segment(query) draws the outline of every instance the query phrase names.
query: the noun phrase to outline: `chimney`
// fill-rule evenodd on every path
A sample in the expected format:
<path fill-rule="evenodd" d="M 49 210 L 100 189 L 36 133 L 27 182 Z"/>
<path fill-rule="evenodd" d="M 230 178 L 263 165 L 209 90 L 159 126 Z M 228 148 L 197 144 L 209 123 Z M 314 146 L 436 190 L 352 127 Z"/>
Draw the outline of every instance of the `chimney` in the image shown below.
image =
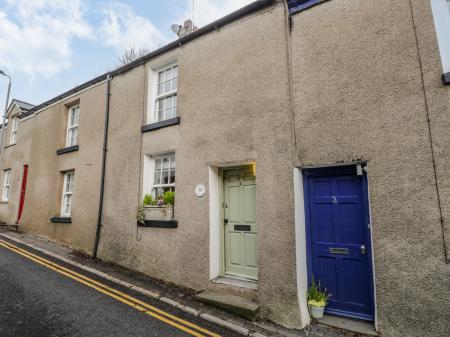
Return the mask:
<path fill-rule="evenodd" d="M 192 20 L 189 19 L 185 21 L 183 25 L 180 29 L 178 33 L 178 37 L 180 38 L 185 36 L 198 29 L 197 28 L 193 23 Z"/>

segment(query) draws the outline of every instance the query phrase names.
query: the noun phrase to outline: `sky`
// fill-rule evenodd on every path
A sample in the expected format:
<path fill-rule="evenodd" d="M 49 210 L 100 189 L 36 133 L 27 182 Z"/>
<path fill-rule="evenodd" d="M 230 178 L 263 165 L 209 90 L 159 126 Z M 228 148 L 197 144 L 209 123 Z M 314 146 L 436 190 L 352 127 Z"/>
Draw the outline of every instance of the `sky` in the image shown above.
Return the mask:
<path fill-rule="evenodd" d="M 172 41 L 177 37 L 170 29 L 171 24 L 182 24 L 184 20 L 193 18 L 196 25 L 200 27 L 252 2 L 252 0 L 193 0 L 174 0 L 168 1 L 144 0 L 0 0 L 0 69 L 12 76 L 12 84 L 10 101 L 15 98 L 37 105 L 69 89 L 113 68 L 119 64 L 118 58 L 125 49 L 133 47 L 154 50 Z M 0 75 L 0 114 L 3 115 L 8 80 Z"/>

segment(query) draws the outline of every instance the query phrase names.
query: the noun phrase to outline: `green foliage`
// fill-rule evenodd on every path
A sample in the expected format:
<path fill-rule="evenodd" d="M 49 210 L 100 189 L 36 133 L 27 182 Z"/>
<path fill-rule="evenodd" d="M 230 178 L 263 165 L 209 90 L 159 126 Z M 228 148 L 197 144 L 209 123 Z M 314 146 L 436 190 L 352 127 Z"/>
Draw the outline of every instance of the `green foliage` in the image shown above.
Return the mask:
<path fill-rule="evenodd" d="M 143 205 L 156 205 L 156 201 L 157 202 L 152 196 L 152 195 L 149 194 L 145 194 L 143 201 Z"/>
<path fill-rule="evenodd" d="M 322 290 L 320 284 L 320 280 L 317 284 L 313 276 L 312 278 L 311 283 L 310 289 L 309 287 L 307 294 L 307 298 L 308 304 L 318 307 L 325 307 L 328 301 L 328 300 L 331 296 L 332 295 L 328 293 L 326 289 Z"/>
<path fill-rule="evenodd" d="M 174 205 L 175 199 L 175 192 L 173 191 L 166 191 L 163 195 L 163 199 L 164 205 Z"/>
<path fill-rule="evenodd" d="M 136 218 L 138 223 L 143 224 L 145 223 L 145 216 L 144 205 L 142 204 L 137 207 Z"/>

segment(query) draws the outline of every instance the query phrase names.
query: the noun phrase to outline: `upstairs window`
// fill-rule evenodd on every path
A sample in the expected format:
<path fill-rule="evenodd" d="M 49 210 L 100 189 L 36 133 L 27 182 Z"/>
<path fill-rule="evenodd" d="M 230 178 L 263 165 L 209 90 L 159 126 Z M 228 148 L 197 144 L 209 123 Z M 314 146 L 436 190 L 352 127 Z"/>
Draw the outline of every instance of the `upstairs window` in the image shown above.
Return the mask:
<path fill-rule="evenodd" d="M 2 200 L 3 202 L 7 202 L 9 199 L 10 184 L 11 170 L 9 169 L 5 170 L 4 171 L 4 180 L 3 187 Z"/>
<path fill-rule="evenodd" d="M 69 108 L 68 121 L 67 128 L 66 147 L 77 145 L 78 130 L 79 116 L 79 111 L 80 109 L 78 104 L 77 106 L 73 106 Z"/>
<path fill-rule="evenodd" d="M 10 144 L 16 144 L 17 137 L 18 125 L 18 118 L 16 117 L 12 119 L 11 133 L 10 138 Z"/>
<path fill-rule="evenodd" d="M 445 84 L 450 84 L 450 0 L 431 0 L 431 3 L 435 27 L 441 59 L 443 70 Z"/>
<path fill-rule="evenodd" d="M 74 171 L 70 171 L 72 172 L 65 172 L 64 174 L 63 189 L 62 199 L 61 210 L 61 216 L 64 217 L 70 217 L 72 204 L 73 187 L 74 181 Z"/>
<path fill-rule="evenodd" d="M 177 90 L 178 68 L 176 64 L 174 64 L 164 67 L 157 71 L 156 95 L 155 100 L 154 118 L 154 122 L 158 122 L 170 119 L 176 117 L 177 113 Z"/>

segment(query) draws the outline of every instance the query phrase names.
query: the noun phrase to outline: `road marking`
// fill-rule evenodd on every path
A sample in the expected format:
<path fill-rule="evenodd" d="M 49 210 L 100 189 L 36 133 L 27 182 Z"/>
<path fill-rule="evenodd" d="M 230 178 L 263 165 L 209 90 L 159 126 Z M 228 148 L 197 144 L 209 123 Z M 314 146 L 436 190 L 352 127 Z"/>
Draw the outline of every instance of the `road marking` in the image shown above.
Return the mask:
<path fill-rule="evenodd" d="M 130 306 L 167 324 L 173 326 L 194 336 L 200 337 L 203 336 L 200 332 L 213 337 L 219 337 L 221 336 L 197 325 L 170 314 L 164 311 L 117 290 L 107 286 L 86 276 L 64 267 L 21 248 L 0 239 L 0 245 L 52 270 L 94 289 Z"/>

